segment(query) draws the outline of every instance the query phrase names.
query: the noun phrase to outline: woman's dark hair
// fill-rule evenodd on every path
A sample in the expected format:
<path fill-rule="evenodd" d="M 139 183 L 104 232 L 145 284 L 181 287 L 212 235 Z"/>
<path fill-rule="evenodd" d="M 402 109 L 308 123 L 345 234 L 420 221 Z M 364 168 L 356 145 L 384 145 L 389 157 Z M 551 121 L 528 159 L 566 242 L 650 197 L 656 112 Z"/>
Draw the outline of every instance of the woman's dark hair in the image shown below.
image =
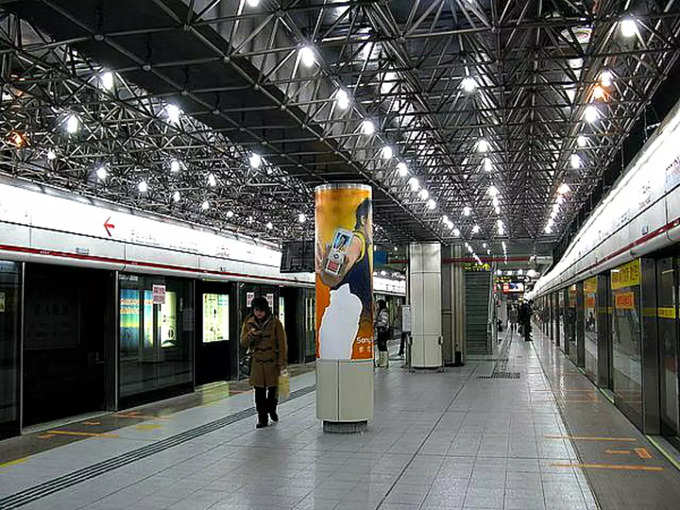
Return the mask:
<path fill-rule="evenodd" d="M 260 296 L 253 299 L 251 303 L 251 307 L 253 311 L 256 310 L 260 310 L 269 313 L 270 311 L 269 304 L 266 298 Z"/>
<path fill-rule="evenodd" d="M 367 219 L 370 213 L 371 209 L 371 199 L 366 198 L 358 205 L 356 211 L 355 230 L 361 229 L 362 224 L 362 218 Z"/>
<path fill-rule="evenodd" d="M 386 304 L 385 300 L 382 300 L 382 299 L 377 302 L 379 310 L 385 309 L 386 308 Z"/>

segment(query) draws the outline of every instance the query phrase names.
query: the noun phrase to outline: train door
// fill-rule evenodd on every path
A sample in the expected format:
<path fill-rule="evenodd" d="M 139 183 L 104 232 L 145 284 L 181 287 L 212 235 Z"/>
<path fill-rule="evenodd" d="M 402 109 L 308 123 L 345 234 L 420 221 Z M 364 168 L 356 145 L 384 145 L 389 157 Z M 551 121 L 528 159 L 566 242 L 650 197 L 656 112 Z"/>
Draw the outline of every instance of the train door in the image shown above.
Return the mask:
<path fill-rule="evenodd" d="M 596 384 L 598 384 L 598 329 L 599 323 L 597 319 L 598 315 L 597 282 L 598 283 L 597 277 L 593 277 L 586 280 L 583 284 L 584 306 L 584 366 L 586 375 Z"/>
<path fill-rule="evenodd" d="M 24 426 L 107 409 L 113 389 L 107 372 L 114 366 L 109 354 L 115 341 L 115 274 L 107 271 L 38 264 L 27 264 L 25 279 L 25 311 L 23 357 L 23 408 Z"/>
<path fill-rule="evenodd" d="M 198 338 L 196 344 L 196 384 L 203 384 L 223 380 L 228 380 L 236 376 L 236 358 L 238 351 L 239 335 L 240 331 L 237 322 L 236 311 L 233 305 L 235 301 L 234 284 L 225 282 L 200 282 L 198 287 L 197 304 L 197 324 Z"/>
<path fill-rule="evenodd" d="M 658 308 L 657 308 L 660 360 L 660 404 L 661 431 L 663 435 L 674 437 L 679 435 L 680 429 L 680 396 L 678 376 L 678 356 L 677 295 L 677 277 L 673 258 L 669 257 L 657 261 L 657 292 Z"/>
<path fill-rule="evenodd" d="M 562 333 L 562 299 L 559 297 L 563 294 L 558 291 L 553 294 L 553 306 L 555 313 L 555 345 L 559 348 L 561 343 L 564 336 Z"/>
<path fill-rule="evenodd" d="M 609 273 L 607 272 L 597 276 L 597 294 L 596 298 L 597 312 L 597 344 L 598 366 L 598 376 L 597 383 L 602 389 L 613 390 L 613 348 L 611 328 L 612 316 L 610 281 Z"/>
<path fill-rule="evenodd" d="M 566 296 L 565 297 L 566 304 L 565 315 L 565 332 L 567 341 L 565 343 L 565 352 L 573 363 L 578 366 L 578 364 L 576 330 L 576 309 L 576 285 L 570 285 L 565 291 Z"/>
<path fill-rule="evenodd" d="M 7 261 L 0 261 L 0 438 L 20 434 L 19 391 L 20 337 L 21 276 L 19 263 Z"/>

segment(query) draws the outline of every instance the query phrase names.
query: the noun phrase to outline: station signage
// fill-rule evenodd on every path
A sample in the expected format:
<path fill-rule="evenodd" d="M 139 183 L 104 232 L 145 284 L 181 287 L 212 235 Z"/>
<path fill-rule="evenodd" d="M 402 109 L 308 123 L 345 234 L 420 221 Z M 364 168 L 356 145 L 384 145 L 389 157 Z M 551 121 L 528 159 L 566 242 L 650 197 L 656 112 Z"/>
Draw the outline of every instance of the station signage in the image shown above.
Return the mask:
<path fill-rule="evenodd" d="M 615 308 L 618 310 L 631 310 L 635 309 L 635 296 L 634 292 L 623 292 L 615 294 Z"/>

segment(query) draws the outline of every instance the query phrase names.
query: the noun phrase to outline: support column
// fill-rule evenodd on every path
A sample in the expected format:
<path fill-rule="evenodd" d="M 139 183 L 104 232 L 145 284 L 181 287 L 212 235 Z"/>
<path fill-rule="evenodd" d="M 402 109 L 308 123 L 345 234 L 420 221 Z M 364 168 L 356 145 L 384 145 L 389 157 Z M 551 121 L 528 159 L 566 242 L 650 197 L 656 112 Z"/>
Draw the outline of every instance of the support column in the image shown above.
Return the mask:
<path fill-rule="evenodd" d="M 412 368 L 436 368 L 442 366 L 442 342 L 441 255 L 441 245 L 437 243 L 412 243 L 409 248 L 409 277 L 410 299 L 412 318 Z"/>
<path fill-rule="evenodd" d="M 462 264 L 453 262 L 451 266 L 451 271 L 452 283 L 451 287 L 452 291 L 452 327 L 454 346 L 454 366 L 464 365 L 466 359 L 465 338 L 465 287 L 464 272 Z M 460 259 L 463 255 L 462 246 L 457 245 L 453 247 L 453 259 Z"/>
<path fill-rule="evenodd" d="M 317 417 L 322 420 L 324 432 L 345 433 L 361 432 L 367 428 L 367 423 L 373 416 L 373 390 L 374 386 L 373 351 L 373 293 L 372 192 L 370 186 L 347 184 L 322 185 L 315 189 L 316 285 L 317 364 Z"/>

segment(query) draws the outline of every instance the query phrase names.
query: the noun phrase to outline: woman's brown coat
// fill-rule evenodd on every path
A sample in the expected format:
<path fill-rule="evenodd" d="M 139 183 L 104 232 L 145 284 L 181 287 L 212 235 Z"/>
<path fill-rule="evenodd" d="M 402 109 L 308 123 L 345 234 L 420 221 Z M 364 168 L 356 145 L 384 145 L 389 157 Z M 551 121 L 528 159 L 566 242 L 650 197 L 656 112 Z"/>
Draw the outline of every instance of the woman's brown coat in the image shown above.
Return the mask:
<path fill-rule="evenodd" d="M 258 387 L 268 387 L 277 386 L 281 369 L 286 366 L 287 354 L 287 344 L 285 332 L 281 323 L 277 318 L 270 314 L 260 325 L 252 314 L 243 322 L 240 341 L 243 348 L 249 348 L 251 356 L 250 385 Z"/>

